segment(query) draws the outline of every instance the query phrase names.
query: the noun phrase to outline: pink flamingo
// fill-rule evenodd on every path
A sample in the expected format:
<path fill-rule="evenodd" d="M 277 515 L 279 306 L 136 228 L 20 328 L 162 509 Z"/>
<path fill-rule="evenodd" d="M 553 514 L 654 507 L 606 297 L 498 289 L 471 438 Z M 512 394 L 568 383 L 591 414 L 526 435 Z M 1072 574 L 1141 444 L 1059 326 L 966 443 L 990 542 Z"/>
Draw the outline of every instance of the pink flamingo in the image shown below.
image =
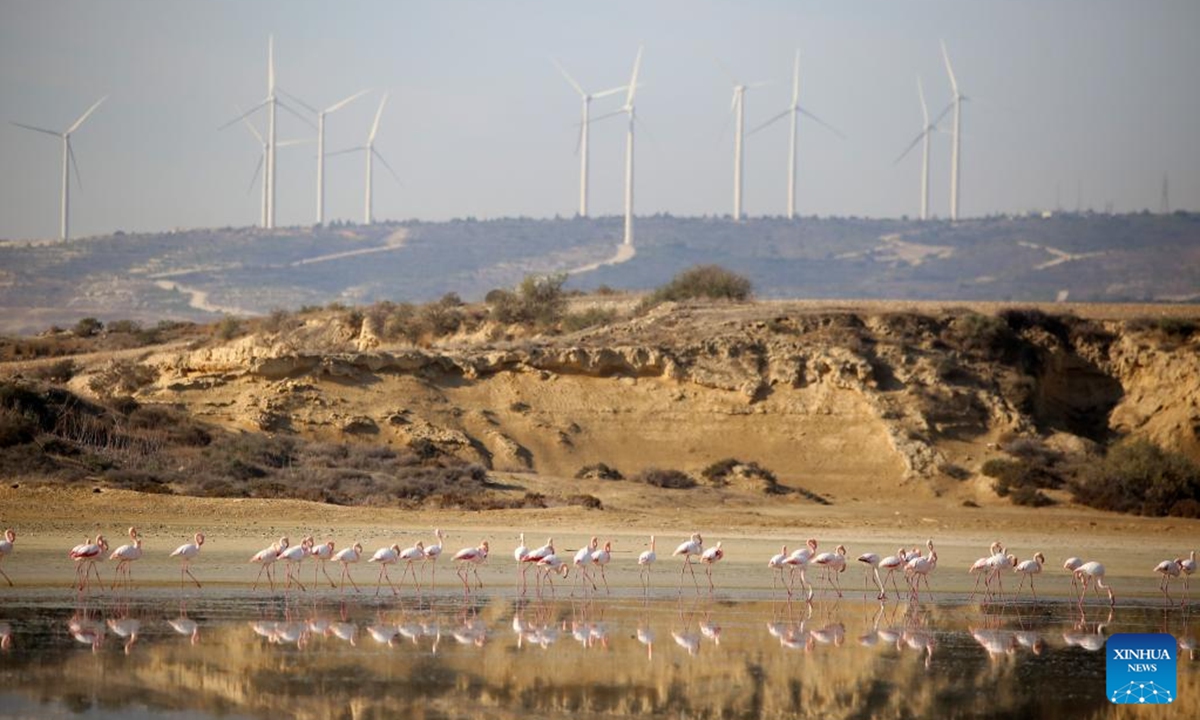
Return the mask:
<path fill-rule="evenodd" d="M 89 580 L 89 572 L 95 572 L 97 581 L 103 583 L 95 567 L 95 563 L 104 558 L 104 554 L 108 549 L 108 544 L 102 535 L 97 535 L 95 541 L 86 540 L 81 544 L 74 547 L 67 555 L 76 562 L 76 573 L 78 584 L 78 589 L 82 591 L 90 587 Z"/>
<path fill-rule="evenodd" d="M 715 547 L 707 549 L 701 554 L 700 561 L 706 565 L 706 573 L 710 583 L 710 594 L 716 589 L 712 579 L 712 569 L 713 565 L 723 559 L 725 554 L 722 548 L 722 542 L 719 540 Z"/>
<path fill-rule="evenodd" d="M 518 578 L 517 587 L 520 588 L 520 594 L 524 595 L 527 590 L 527 582 L 526 573 L 529 566 L 525 561 L 530 549 L 525 545 L 525 535 L 523 532 L 519 534 L 519 543 L 512 553 L 515 561 L 518 565 Z"/>
<path fill-rule="evenodd" d="M 887 574 L 880 583 L 881 592 L 878 599 L 882 600 L 886 599 L 886 594 L 884 590 L 887 580 L 891 580 L 898 597 L 900 593 L 894 575 L 896 571 L 902 569 L 906 564 L 908 557 L 908 552 L 903 548 L 899 548 L 896 555 L 887 556 L 881 559 L 878 564 L 877 568 L 887 570 Z"/>
<path fill-rule="evenodd" d="M 16 534 L 12 528 L 5 529 L 4 540 L 0 540 L 0 563 L 13 552 Z M 0 567 L 0 575 L 4 576 L 10 586 L 14 586 L 11 579 Z"/>
<path fill-rule="evenodd" d="M 114 590 L 120 578 L 124 575 L 126 587 L 130 587 L 132 583 L 130 569 L 130 563 L 142 558 L 142 541 L 136 527 L 130 527 L 127 532 L 133 543 L 120 546 L 111 554 L 109 559 L 118 561 L 114 573 L 114 580 L 110 589 Z"/>
<path fill-rule="evenodd" d="M 910 576 L 913 598 L 919 602 L 919 585 L 923 580 L 929 591 L 928 576 L 936 567 L 938 557 L 936 551 L 930 550 L 930 555 L 926 557 L 924 556 L 919 556 L 909 561 L 905 568 L 905 572 Z"/>
<path fill-rule="evenodd" d="M 981 580 L 985 580 L 985 591 L 987 596 L 990 597 L 990 563 L 991 555 L 979 558 L 972 564 L 968 570 L 969 574 L 976 575 L 976 580 L 971 594 L 968 599 L 969 603 L 978 591 L 978 586 Z"/>
<path fill-rule="evenodd" d="M 376 597 L 379 593 L 384 579 L 389 583 L 394 595 L 398 594 L 396 587 L 392 582 L 388 573 L 388 566 L 397 562 L 401 550 L 397 544 L 394 544 L 389 547 L 379 548 L 367 562 L 380 563 L 380 572 L 377 582 L 377 588 Z"/>
<path fill-rule="evenodd" d="M 683 571 L 687 570 L 691 571 L 697 594 L 699 594 L 699 586 L 692 566 L 691 555 L 700 555 L 703 551 L 703 541 L 700 533 L 697 532 L 692 534 L 691 539 L 680 544 L 671 555 L 674 556 L 684 556 L 684 563 L 681 569 L 679 584 L 679 592 L 682 592 Z"/>
<path fill-rule="evenodd" d="M 452 560 L 458 564 L 457 574 L 463 582 L 465 594 L 469 595 L 470 589 L 466 574 L 466 568 L 470 566 L 477 583 L 477 588 L 482 588 L 482 582 L 478 574 L 478 566 L 487 560 L 489 549 L 489 543 L 485 540 L 477 547 L 464 548 L 455 553 Z"/>
<path fill-rule="evenodd" d="M 637 559 L 637 563 L 639 566 L 639 574 L 642 581 L 644 592 L 648 591 L 649 585 L 649 575 L 652 565 L 656 562 L 655 541 L 655 536 L 650 535 L 650 549 L 642 552 Z"/>
<path fill-rule="evenodd" d="M 801 586 L 806 594 L 806 601 L 811 601 L 814 591 L 806 576 L 806 568 L 817 553 L 818 542 L 815 538 L 811 538 L 806 541 L 805 547 L 795 550 L 784 562 L 789 568 L 789 597 L 791 596 L 795 583 L 795 574 L 799 571 Z"/>
<path fill-rule="evenodd" d="M 1014 572 L 1021 573 L 1022 577 L 1015 597 L 1019 597 L 1022 588 L 1026 578 L 1028 578 L 1031 586 L 1031 592 L 1036 603 L 1036 591 L 1034 585 L 1034 575 L 1041 573 L 1045 560 L 1044 556 L 1040 551 L 1035 553 L 1032 559 L 1021 562 L 1014 567 Z"/>
<path fill-rule="evenodd" d="M 413 563 L 419 560 L 424 562 L 426 558 L 423 541 L 418 541 L 416 545 L 406 548 L 400 552 L 399 559 L 406 562 L 406 566 L 402 574 L 400 585 L 402 587 L 406 575 L 411 571 L 418 593 L 420 592 L 420 582 L 417 576 L 416 570 L 413 566 Z"/>
<path fill-rule="evenodd" d="M 280 553 L 287 549 L 290 543 L 289 539 L 285 535 L 270 546 L 259 551 L 252 556 L 248 562 L 260 564 L 260 569 L 251 591 L 255 590 L 265 571 L 272 593 L 274 590 L 273 565 L 279 557 Z"/>
<path fill-rule="evenodd" d="M 611 560 L 611 542 L 606 541 L 602 549 L 595 551 L 591 554 L 591 563 L 599 568 L 602 579 L 606 587 L 606 594 L 611 594 L 605 572 L 605 567 Z"/>
<path fill-rule="evenodd" d="M 1078 587 L 1078 575 L 1077 571 L 1084 561 L 1078 557 L 1073 556 L 1066 559 L 1063 564 L 1063 569 L 1071 574 L 1072 589 L 1077 591 Z"/>
<path fill-rule="evenodd" d="M 1196 554 L 1196 550 L 1191 550 L 1189 554 L 1189 558 L 1181 561 L 1181 570 L 1183 574 L 1183 578 L 1185 593 L 1182 604 L 1186 605 L 1188 601 L 1189 589 L 1189 578 L 1197 570 Z"/>
<path fill-rule="evenodd" d="M 357 593 L 361 591 L 353 579 L 349 572 L 349 565 L 360 561 L 363 551 L 362 544 L 356 541 L 352 546 L 339 551 L 334 555 L 333 560 L 342 564 L 342 571 L 340 579 L 340 586 L 343 592 L 347 578 Z"/>
<path fill-rule="evenodd" d="M 326 563 L 332 559 L 335 551 L 335 545 L 334 541 L 327 541 L 326 543 L 310 546 L 310 555 L 314 561 L 314 588 L 319 580 L 318 571 L 323 572 L 330 583 L 331 587 L 336 587 L 336 585 L 326 570 Z"/>
<path fill-rule="evenodd" d="M 822 552 L 811 558 L 810 563 L 819 566 L 823 569 L 825 579 L 831 588 L 835 590 L 838 598 L 843 597 L 837 575 L 845 571 L 846 564 L 846 555 L 847 551 L 844 545 L 838 545 L 834 552 Z"/>
<path fill-rule="evenodd" d="M 555 592 L 552 579 L 551 574 L 558 574 L 565 579 L 569 572 L 569 566 L 560 557 L 555 554 L 551 554 L 538 561 L 537 565 L 544 577 L 544 583 L 549 585 L 553 596 Z M 537 585 L 538 598 L 541 598 L 543 579 L 539 577 Z"/>
<path fill-rule="evenodd" d="M 195 559 L 199 555 L 201 548 L 205 541 L 204 533 L 198 532 L 194 534 L 193 543 L 185 543 L 174 550 L 169 557 L 179 557 L 181 560 L 181 589 L 184 583 L 184 574 L 191 578 L 198 588 L 202 586 L 191 573 L 189 567 L 191 561 Z"/>
<path fill-rule="evenodd" d="M 1115 605 L 1115 597 L 1110 587 L 1104 584 L 1105 568 L 1101 563 L 1094 561 L 1090 561 L 1085 563 L 1078 568 L 1076 572 L 1081 581 L 1081 590 L 1079 598 L 1079 605 L 1082 607 L 1087 588 L 1091 581 L 1095 580 L 1097 588 L 1106 590 L 1110 603 L 1110 607 Z"/>
<path fill-rule="evenodd" d="M 588 572 L 588 566 L 592 563 L 594 553 L 598 551 L 598 537 L 592 536 L 589 543 L 579 549 L 573 558 L 573 563 L 577 571 L 577 580 L 576 585 L 583 585 L 584 592 L 587 593 L 586 583 L 590 583 L 593 591 L 597 590 L 594 581 L 590 576 Z M 574 588 L 571 593 L 574 595 Z"/>
<path fill-rule="evenodd" d="M 880 590 L 877 599 L 883 599 L 885 595 L 884 589 L 879 577 L 878 569 L 881 558 L 877 553 L 869 552 L 859 556 L 857 560 L 867 566 L 864 576 L 864 592 L 872 576 Z"/>
<path fill-rule="evenodd" d="M 788 554 L 787 546 L 783 545 L 780 552 L 769 559 L 766 566 L 772 571 L 773 579 L 773 592 L 781 582 L 787 587 L 786 583 L 783 580 L 783 572 Z M 790 596 L 790 588 L 787 588 L 789 592 Z"/>
<path fill-rule="evenodd" d="M 283 549 L 278 553 L 278 559 L 285 561 L 285 589 L 290 589 L 293 582 L 303 591 L 307 592 L 307 588 L 303 584 L 299 577 L 299 566 L 308 555 L 314 540 L 310 535 L 302 539 L 300 545 Z"/>
<path fill-rule="evenodd" d="M 1163 592 L 1165 601 L 1169 605 L 1173 604 L 1169 594 L 1169 585 L 1171 580 L 1180 577 L 1182 570 L 1181 565 L 1184 561 L 1183 558 L 1177 558 L 1170 560 L 1165 560 L 1159 563 L 1153 570 L 1162 576 L 1160 584 L 1160 591 Z"/>
<path fill-rule="evenodd" d="M 436 588 L 436 573 L 437 561 L 443 551 L 443 547 L 444 535 L 442 530 L 435 528 L 434 533 L 436 539 L 435 543 L 424 547 L 424 559 L 421 569 L 423 577 L 425 564 L 431 565 L 431 574 L 430 589 Z"/>

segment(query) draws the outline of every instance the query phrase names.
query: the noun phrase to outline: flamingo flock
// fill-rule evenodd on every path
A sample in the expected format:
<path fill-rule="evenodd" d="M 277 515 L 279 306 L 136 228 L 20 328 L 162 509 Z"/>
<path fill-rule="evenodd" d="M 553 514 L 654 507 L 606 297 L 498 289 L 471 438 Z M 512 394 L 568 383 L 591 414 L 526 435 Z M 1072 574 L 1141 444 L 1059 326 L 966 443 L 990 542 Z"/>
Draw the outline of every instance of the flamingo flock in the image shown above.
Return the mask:
<path fill-rule="evenodd" d="M 565 580 L 573 570 L 577 576 L 570 594 L 612 593 L 607 570 L 615 564 L 614 541 L 593 536 L 566 559 L 558 554 L 553 537 L 535 549 L 527 547 L 523 531 L 512 554 L 517 567 L 516 592 L 522 597 L 528 592 L 528 571 L 534 569 L 537 597 L 555 593 L 555 580 Z M 285 569 L 283 591 L 308 591 L 299 572 L 305 559 L 313 559 L 313 586 L 319 585 L 322 573 L 331 588 L 361 590 L 350 571 L 366 554 L 359 541 L 339 550 L 332 539 L 318 544 L 310 534 L 294 545 L 286 534 L 250 557 L 248 562 L 260 566 L 251 588 L 256 591 L 264 579 L 273 593 L 276 587 L 275 565 L 282 562 Z M 920 603 L 922 593 L 932 598 L 931 578 L 939 563 L 932 537 L 921 546 L 902 547 L 889 556 L 869 551 L 856 556 L 864 569 L 864 590 L 871 588 L 880 602 L 888 599 L 890 593 Z M 831 551 L 820 551 L 817 538 L 810 538 L 789 554 L 786 544 L 765 563 L 772 576 L 772 592 L 782 590 L 790 600 L 798 591 L 811 604 L 817 589 L 807 576 L 810 569 L 818 570 L 821 590 L 839 598 L 845 596 L 840 577 L 847 570 L 849 556 L 846 546 L 840 543 Z M 985 603 L 1018 601 L 1027 582 L 1034 602 L 1039 601 L 1035 583 L 1045 569 L 1046 555 L 1038 550 L 1022 560 L 997 540 L 967 570 L 976 577 L 968 602 L 981 592 Z M 437 528 L 429 545 L 422 540 L 402 549 L 398 543 L 378 548 L 366 561 L 379 565 L 375 595 L 381 594 L 385 584 L 398 596 L 409 576 L 418 594 L 425 588 L 425 569 L 430 569 L 430 586 L 436 582 L 436 567 L 446 535 Z M 104 535 L 87 538 L 66 553 L 75 565 L 74 587 L 82 593 L 91 589 L 93 581 L 103 584 L 97 564 L 106 559 L 116 561 L 110 589 L 133 589 L 133 565 L 144 558 L 143 538 L 135 526 L 127 530 L 130 541 L 111 552 Z M 688 574 L 698 595 L 703 591 L 695 571 L 697 564 L 704 569 L 710 595 L 717 591 L 714 570 L 727 556 L 722 541 L 706 548 L 702 532 L 694 532 L 670 554 L 681 559 L 677 589 L 681 594 Z M 1152 570 L 1159 576 L 1159 589 L 1167 605 L 1187 606 L 1190 599 L 1190 577 L 1196 572 L 1196 551 L 1161 561 Z M 1095 598 L 1103 590 L 1111 607 L 1116 601 L 1103 562 L 1070 556 L 1062 562 L 1078 606 L 1083 607 L 1090 587 Z M 491 546 L 483 539 L 478 545 L 462 548 L 451 556 L 465 596 L 484 587 L 479 569 L 487 563 Z M 199 558 L 207 537 L 197 531 L 191 541 L 180 545 L 167 556 L 180 560 L 180 588 L 189 583 L 203 587 L 190 568 Z M 657 564 L 656 537 L 650 534 L 645 549 L 635 557 L 642 593 L 649 593 L 653 568 Z M 0 540 L 0 563 L 14 554 L 17 531 L 8 527 Z M 1006 575 L 1020 576 L 1016 591 L 1006 597 L 1003 580 Z M 341 575 L 336 581 L 325 566 L 331 562 L 341 565 Z M 403 565 L 399 583 L 394 582 L 389 572 L 392 565 Z M 1171 584 L 1183 582 L 1182 597 L 1171 596 Z M 1 564 L 0 574 L 11 587 L 15 583 Z M 901 590 L 896 576 L 903 576 L 907 590 Z"/>

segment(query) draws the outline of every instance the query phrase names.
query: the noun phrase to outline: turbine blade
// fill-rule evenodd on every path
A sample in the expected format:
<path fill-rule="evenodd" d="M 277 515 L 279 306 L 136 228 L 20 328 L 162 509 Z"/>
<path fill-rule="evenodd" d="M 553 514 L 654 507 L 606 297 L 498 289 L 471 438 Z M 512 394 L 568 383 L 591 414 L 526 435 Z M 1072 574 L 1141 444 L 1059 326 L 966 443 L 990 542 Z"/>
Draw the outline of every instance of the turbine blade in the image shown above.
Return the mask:
<path fill-rule="evenodd" d="M 588 124 L 595 123 L 615 116 L 627 114 L 627 108 L 623 108 L 599 116 L 590 118 Z"/>
<path fill-rule="evenodd" d="M 737 106 L 739 91 L 740 86 L 735 85 L 731 99 L 731 103 L 730 110 L 731 113 L 736 110 Z"/>
<path fill-rule="evenodd" d="M 274 48 L 273 43 L 273 34 L 268 37 L 268 85 L 269 95 L 273 95 L 275 88 Z"/>
<path fill-rule="evenodd" d="M 65 139 L 70 163 L 74 169 L 78 189 L 82 191 L 82 185 L 81 178 L 78 166 L 69 137 Z"/>
<path fill-rule="evenodd" d="M 23 128 L 51 135 L 55 137 L 62 138 L 64 133 L 54 131 L 17 122 L 11 122 L 10 124 Z"/>
<path fill-rule="evenodd" d="M 327 108 L 324 112 L 328 114 L 336 111 L 347 105 L 353 101 L 366 94 L 371 90 L 368 89 L 364 89 L 342 100 Z"/>
<path fill-rule="evenodd" d="M 758 125 L 747 133 L 748 136 L 756 133 L 790 114 L 794 109 L 790 108 L 774 116 L 768 120 Z"/>
<path fill-rule="evenodd" d="M 576 144 L 574 153 L 577 157 L 581 151 L 585 128 L 585 124 L 581 122 L 579 124 L 579 132 L 577 136 L 577 144 Z"/>
<path fill-rule="evenodd" d="M 245 112 L 222 125 L 217 128 L 218 131 L 222 130 L 241 121 L 266 105 L 271 100 L 267 99 Z"/>
<path fill-rule="evenodd" d="M 76 131 L 86 120 L 107 98 L 107 96 L 103 96 L 97 101 L 66 130 L 63 134 L 68 135 Z"/>
<path fill-rule="evenodd" d="M 950 102 L 943 110 L 932 123 L 928 125 L 928 129 L 936 129 L 941 120 L 953 109 L 954 103 Z"/>
<path fill-rule="evenodd" d="M 567 81 L 578 93 L 582 97 L 586 98 L 587 94 L 580 85 L 566 70 L 557 59 L 550 57 L 551 61 Z"/>
<path fill-rule="evenodd" d="M 797 107 L 797 111 L 826 128 L 842 139 L 846 139 L 844 134 L 835 127 L 824 121 L 810 112 L 801 107 Z"/>
<path fill-rule="evenodd" d="M 921 141 L 930 130 L 926 129 L 919 133 L 897 158 L 894 160 L 893 165 L 899 164 Z"/>
<path fill-rule="evenodd" d="M 248 120 L 247 113 L 239 116 L 239 118 L 253 135 L 260 145 L 264 144 L 265 140 L 254 125 Z M 239 107 L 236 104 L 234 108 L 241 112 Z"/>
<path fill-rule="evenodd" d="M 286 147 L 310 144 L 315 142 L 315 139 L 310 138 L 306 139 L 294 139 L 275 143 L 277 147 Z"/>
<path fill-rule="evenodd" d="M 252 191 L 256 183 L 262 168 L 264 160 L 263 154 L 260 154 L 253 174 L 247 189 L 247 196 Z"/>
<path fill-rule="evenodd" d="M 367 150 L 369 146 L 358 146 L 340 150 L 326 153 L 326 157 L 341 155 L 360 151 Z"/>
<path fill-rule="evenodd" d="M 626 106 L 631 107 L 633 106 L 634 97 L 637 89 L 637 80 L 643 53 L 643 46 L 639 46 L 632 72 L 630 82 L 628 86 L 628 92 L 626 102 Z"/>
<path fill-rule="evenodd" d="M 372 148 L 369 151 L 380 161 L 389 172 L 398 184 L 403 185 L 403 183 L 399 176 L 382 155 L 378 151 Z"/>
<path fill-rule="evenodd" d="M 276 102 L 278 106 L 284 109 L 313 129 L 317 129 L 315 124 L 308 118 L 303 115 L 287 104 L 277 99 Z"/>
<path fill-rule="evenodd" d="M 368 145 L 372 143 L 377 134 L 384 108 L 388 99 L 388 93 L 385 93 L 382 98 L 378 109 L 367 141 Z"/>
<path fill-rule="evenodd" d="M 799 98 L 799 83 L 800 61 L 800 51 L 798 48 L 795 54 L 793 78 L 793 90 L 792 105 L 797 107 Z"/>
<path fill-rule="evenodd" d="M 602 91 L 594 94 L 590 97 L 597 99 L 624 92 L 628 90 L 628 86 L 621 86 Z"/>
<path fill-rule="evenodd" d="M 319 113 L 317 109 L 306 103 L 301 99 L 285 90 L 279 89 L 280 93 L 310 112 L 315 115 Z"/>
<path fill-rule="evenodd" d="M 926 101 L 923 90 L 923 85 L 919 74 L 917 77 L 917 88 L 925 125 L 927 128 L 929 125 L 929 115 Z"/>
<path fill-rule="evenodd" d="M 941 40 L 941 46 L 942 52 L 946 67 L 952 87 L 953 94 L 957 97 L 959 94 L 958 88 L 956 80 L 946 46 L 944 40 Z"/>

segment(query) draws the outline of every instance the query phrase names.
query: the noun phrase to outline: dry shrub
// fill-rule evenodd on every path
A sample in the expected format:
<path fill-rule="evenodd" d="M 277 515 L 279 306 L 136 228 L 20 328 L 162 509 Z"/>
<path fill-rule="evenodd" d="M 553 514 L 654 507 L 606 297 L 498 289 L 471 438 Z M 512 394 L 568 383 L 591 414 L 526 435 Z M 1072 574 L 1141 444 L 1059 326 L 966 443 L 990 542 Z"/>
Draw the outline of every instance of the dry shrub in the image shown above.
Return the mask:
<path fill-rule="evenodd" d="M 657 487 L 669 489 L 689 489 L 697 486 L 695 479 L 682 471 L 671 469 L 648 468 L 632 476 L 632 480 Z"/>
<path fill-rule="evenodd" d="M 577 479 L 621 480 L 625 477 L 616 469 L 609 466 L 603 463 L 598 463 L 581 467 L 574 476 Z"/>
<path fill-rule="evenodd" d="M 1191 516 L 1200 500 L 1200 467 L 1182 454 L 1165 450 L 1145 439 L 1127 439 L 1110 447 L 1103 460 L 1086 466 L 1072 484 L 1071 488 L 1077 501 L 1097 508 L 1153 516 L 1181 515 Z"/>

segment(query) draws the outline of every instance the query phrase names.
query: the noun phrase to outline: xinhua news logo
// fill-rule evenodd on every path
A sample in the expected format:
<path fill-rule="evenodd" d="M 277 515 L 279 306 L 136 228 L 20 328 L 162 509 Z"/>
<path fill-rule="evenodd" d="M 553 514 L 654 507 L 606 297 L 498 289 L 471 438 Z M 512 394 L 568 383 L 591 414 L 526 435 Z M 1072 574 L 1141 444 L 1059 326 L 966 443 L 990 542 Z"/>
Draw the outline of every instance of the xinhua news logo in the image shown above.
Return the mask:
<path fill-rule="evenodd" d="M 1106 685 L 1108 699 L 1115 704 L 1168 704 L 1174 702 L 1177 690 L 1176 639 L 1171 634 L 1145 633 L 1116 633 L 1109 637 L 1106 643 Z"/>

